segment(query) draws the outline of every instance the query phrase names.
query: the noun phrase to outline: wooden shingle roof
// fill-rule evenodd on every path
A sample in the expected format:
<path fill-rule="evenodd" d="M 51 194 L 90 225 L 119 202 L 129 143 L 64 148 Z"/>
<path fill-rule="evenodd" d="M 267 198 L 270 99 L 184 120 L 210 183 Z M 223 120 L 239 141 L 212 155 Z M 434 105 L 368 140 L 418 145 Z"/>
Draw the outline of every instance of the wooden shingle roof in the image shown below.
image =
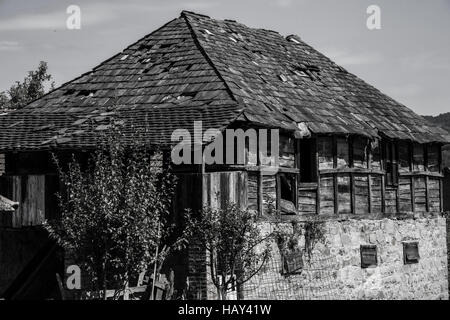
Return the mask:
<path fill-rule="evenodd" d="M 384 136 L 421 142 L 450 142 L 448 133 L 432 125 L 412 111 L 345 70 L 295 36 L 284 37 L 273 31 L 250 28 L 233 21 L 220 21 L 201 15 L 183 11 L 181 15 L 82 76 L 66 84 L 19 110 L 0 116 L 0 150 L 31 150 L 51 148 L 84 148 L 95 147 L 98 134 L 107 128 L 111 118 L 122 123 L 131 140 L 138 127 L 139 135 L 152 144 L 169 145 L 171 134 L 175 129 L 191 129 L 194 121 L 202 120 L 204 129 L 213 128 L 222 129 L 237 119 L 294 130 L 302 122 L 312 133 L 360 134 L 372 137 Z"/>

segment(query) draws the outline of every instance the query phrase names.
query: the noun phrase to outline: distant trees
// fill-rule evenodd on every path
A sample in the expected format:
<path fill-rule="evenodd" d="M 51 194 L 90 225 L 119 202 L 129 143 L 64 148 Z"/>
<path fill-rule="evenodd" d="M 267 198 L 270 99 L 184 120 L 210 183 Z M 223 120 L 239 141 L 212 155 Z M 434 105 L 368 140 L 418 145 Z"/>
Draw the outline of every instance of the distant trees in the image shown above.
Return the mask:
<path fill-rule="evenodd" d="M 45 87 L 46 83 L 52 81 L 52 77 L 48 72 L 48 66 L 46 62 L 42 61 L 39 64 L 37 69 L 33 71 L 29 71 L 27 75 L 22 82 L 17 81 L 11 86 L 9 90 L 0 92 L 0 111 L 5 110 L 14 110 L 22 107 L 45 94 Z M 50 90 L 54 89 L 54 82 L 50 82 Z"/>

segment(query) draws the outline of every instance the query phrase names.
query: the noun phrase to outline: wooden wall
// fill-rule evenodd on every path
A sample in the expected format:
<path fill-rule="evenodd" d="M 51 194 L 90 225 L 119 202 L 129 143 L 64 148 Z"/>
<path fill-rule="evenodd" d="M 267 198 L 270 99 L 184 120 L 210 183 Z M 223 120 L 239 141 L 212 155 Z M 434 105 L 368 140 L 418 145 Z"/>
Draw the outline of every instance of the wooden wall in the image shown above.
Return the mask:
<path fill-rule="evenodd" d="M 298 200 L 296 204 L 298 214 L 302 215 L 315 214 L 325 215 L 348 214 L 377 214 L 381 213 L 392 214 L 415 212 L 438 212 L 443 210 L 441 202 L 441 185 L 443 177 L 440 171 L 440 147 L 436 145 L 419 145 L 406 142 L 384 141 L 372 142 L 362 137 L 317 136 L 316 158 L 317 182 L 303 182 L 299 173 L 296 196 Z M 249 204 L 253 209 L 257 208 L 263 214 L 267 212 L 269 202 L 277 203 L 279 196 L 279 190 L 277 176 L 260 176 L 260 172 L 251 172 L 249 176 Z M 289 172 L 296 175 L 296 167 L 292 165 L 293 161 L 284 161 L 290 163 L 288 170 L 280 167 L 280 172 Z M 292 150 L 284 145 L 282 154 L 292 154 Z M 258 189 L 263 193 L 258 196 Z M 300 151 L 300 157 L 305 157 Z M 296 161 L 297 166 L 302 162 Z"/>
<path fill-rule="evenodd" d="M 5 196 L 11 200 L 19 203 L 19 207 L 13 213 L 2 215 L 1 226 L 8 227 L 12 227 L 16 228 L 26 226 L 40 225 L 45 219 L 45 214 L 46 210 L 45 203 L 45 175 L 25 175 L 23 176 L 6 176 L 2 177 L 0 192 Z"/>

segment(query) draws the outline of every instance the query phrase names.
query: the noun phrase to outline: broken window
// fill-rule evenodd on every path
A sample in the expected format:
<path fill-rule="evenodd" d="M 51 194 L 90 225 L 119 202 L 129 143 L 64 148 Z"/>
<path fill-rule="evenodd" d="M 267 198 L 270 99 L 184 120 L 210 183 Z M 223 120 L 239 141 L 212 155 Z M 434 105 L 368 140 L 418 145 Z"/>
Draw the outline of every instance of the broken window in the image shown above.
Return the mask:
<path fill-rule="evenodd" d="M 297 196 L 296 187 L 296 174 L 286 173 L 279 173 L 277 179 L 277 185 L 280 203 L 281 214 L 296 214 L 296 204 L 295 206 Z"/>
<path fill-rule="evenodd" d="M 279 164 L 281 167 L 294 168 L 295 166 L 295 139 L 292 137 L 287 136 L 283 135 L 280 135 L 279 142 L 280 140 L 279 146 L 280 150 L 279 155 Z"/>
<path fill-rule="evenodd" d="M 300 140 L 299 146 L 299 150 L 298 155 L 300 159 L 300 182 L 306 182 L 304 183 L 313 182 L 317 182 L 318 177 L 317 176 L 317 167 L 316 144 L 316 139 L 311 138 L 309 139 L 304 139 Z"/>
<path fill-rule="evenodd" d="M 353 167 L 358 168 L 367 168 L 368 164 L 367 159 L 367 153 L 368 141 L 366 138 L 360 137 L 355 137 L 353 140 Z"/>
<path fill-rule="evenodd" d="M 425 170 L 424 153 L 424 145 L 418 144 L 419 143 L 414 143 L 413 150 L 413 170 L 416 171 L 423 171 Z"/>
<path fill-rule="evenodd" d="M 440 155 L 441 149 L 439 145 L 435 144 L 432 144 L 427 146 L 427 165 L 428 171 L 433 172 L 440 172 Z"/>
<path fill-rule="evenodd" d="M 399 152 L 399 172 L 406 172 L 410 171 L 411 163 L 411 156 L 410 143 L 409 143 L 405 141 L 401 141 L 398 146 Z"/>
<path fill-rule="evenodd" d="M 317 140 L 317 145 L 319 161 L 319 168 L 320 170 L 325 169 L 332 169 L 333 167 L 333 141 L 331 137 L 319 137 Z"/>
<path fill-rule="evenodd" d="M 336 139 L 337 147 L 337 168 L 348 168 L 349 166 L 349 147 L 348 140 L 345 138 L 340 137 Z"/>
<path fill-rule="evenodd" d="M 387 140 L 384 144 L 385 165 L 386 177 L 386 186 L 393 187 L 398 185 L 398 166 L 397 155 L 398 155 L 396 143 Z"/>
<path fill-rule="evenodd" d="M 375 170 L 381 170 L 381 159 L 380 148 L 380 144 L 378 140 L 374 140 L 376 141 L 372 141 L 371 146 L 372 151 L 371 168 Z"/>

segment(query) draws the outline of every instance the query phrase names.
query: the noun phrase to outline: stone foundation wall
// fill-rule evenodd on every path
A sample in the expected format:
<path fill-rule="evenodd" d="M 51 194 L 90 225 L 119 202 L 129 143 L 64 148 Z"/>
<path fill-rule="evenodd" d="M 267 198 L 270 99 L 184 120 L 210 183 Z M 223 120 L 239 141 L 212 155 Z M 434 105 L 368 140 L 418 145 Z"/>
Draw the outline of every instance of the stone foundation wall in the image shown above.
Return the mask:
<path fill-rule="evenodd" d="M 245 299 L 448 299 L 447 236 L 446 219 L 441 217 L 428 218 L 397 220 L 392 219 L 374 220 L 359 220 L 353 219 L 341 221 L 331 220 L 322 223 L 324 234 L 323 241 L 316 244 L 312 250 L 310 260 L 304 250 L 304 233 L 298 236 L 298 251 L 302 261 L 299 265 L 304 265 L 293 275 L 281 275 L 282 266 L 280 250 L 274 240 L 272 247 L 272 256 L 264 271 L 244 286 L 243 293 Z M 360 245 L 376 245 L 378 261 L 376 267 L 361 268 Z M 417 264 L 404 264 L 403 241 L 418 241 L 420 258 Z M 267 231 L 272 227 L 267 223 L 262 227 Z"/>

